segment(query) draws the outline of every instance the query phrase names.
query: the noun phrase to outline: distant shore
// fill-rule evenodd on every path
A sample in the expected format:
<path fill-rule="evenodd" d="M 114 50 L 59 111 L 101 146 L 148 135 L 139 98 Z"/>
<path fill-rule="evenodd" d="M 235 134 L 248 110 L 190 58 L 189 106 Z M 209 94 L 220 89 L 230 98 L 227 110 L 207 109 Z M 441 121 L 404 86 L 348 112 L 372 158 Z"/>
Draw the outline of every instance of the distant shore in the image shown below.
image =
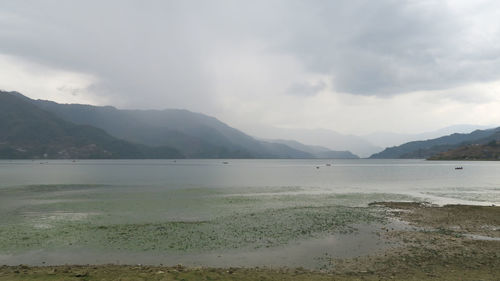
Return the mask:
<path fill-rule="evenodd" d="M 298 268 L 202 268 L 178 266 L 102 265 L 70 266 L 70 265 L 35 267 L 21 265 L 0 267 L 0 280 L 181 280 L 360 280 L 390 280 L 495 280 L 500 274 L 500 207 L 489 206 L 448 205 L 440 207 L 425 203 L 405 202 L 377 202 L 369 205 L 386 211 L 386 217 L 407 222 L 414 228 L 406 230 L 382 229 L 379 234 L 390 240 L 397 242 L 400 246 L 379 254 L 347 259 L 330 259 L 331 269 L 314 271 Z"/>

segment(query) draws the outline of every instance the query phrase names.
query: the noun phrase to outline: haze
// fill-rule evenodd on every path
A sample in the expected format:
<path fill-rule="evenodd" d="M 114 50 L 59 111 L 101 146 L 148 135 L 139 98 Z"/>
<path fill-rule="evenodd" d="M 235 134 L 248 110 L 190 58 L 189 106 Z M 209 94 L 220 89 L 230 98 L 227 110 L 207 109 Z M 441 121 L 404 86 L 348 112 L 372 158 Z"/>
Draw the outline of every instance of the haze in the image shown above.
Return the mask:
<path fill-rule="evenodd" d="M 302 129 L 325 129 L 348 134 L 363 135 L 383 131 L 405 134 L 414 134 L 458 124 L 472 124 L 476 126 L 498 125 L 500 121 L 500 5 L 499 1 L 315 1 L 258 1 L 2 1 L 0 11 L 0 89 L 18 91 L 32 98 L 47 99 L 68 103 L 110 104 L 122 108 L 182 108 L 211 115 L 232 126 L 258 137 L 281 137 L 267 133 L 273 128 Z"/>

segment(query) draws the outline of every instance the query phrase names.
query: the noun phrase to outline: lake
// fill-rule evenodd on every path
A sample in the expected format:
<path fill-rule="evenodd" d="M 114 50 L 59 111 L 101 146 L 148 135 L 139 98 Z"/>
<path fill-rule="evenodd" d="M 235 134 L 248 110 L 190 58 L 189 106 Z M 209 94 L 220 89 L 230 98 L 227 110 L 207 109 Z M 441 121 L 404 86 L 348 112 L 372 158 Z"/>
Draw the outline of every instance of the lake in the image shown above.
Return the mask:
<path fill-rule="evenodd" d="M 437 162 L 421 160 L 379 160 L 365 159 L 343 160 L 216 160 L 51 160 L 0 160 L 0 264 L 123 263 L 176 264 L 218 266 L 258 266 L 262 265 L 320 267 L 323 256 L 352 257 L 384 249 L 392 246 L 372 232 L 382 224 L 395 223 L 384 220 L 380 210 L 367 206 L 372 201 L 426 201 L 437 204 L 500 204 L 500 162 Z M 394 227 L 408 227 L 397 223 Z"/>

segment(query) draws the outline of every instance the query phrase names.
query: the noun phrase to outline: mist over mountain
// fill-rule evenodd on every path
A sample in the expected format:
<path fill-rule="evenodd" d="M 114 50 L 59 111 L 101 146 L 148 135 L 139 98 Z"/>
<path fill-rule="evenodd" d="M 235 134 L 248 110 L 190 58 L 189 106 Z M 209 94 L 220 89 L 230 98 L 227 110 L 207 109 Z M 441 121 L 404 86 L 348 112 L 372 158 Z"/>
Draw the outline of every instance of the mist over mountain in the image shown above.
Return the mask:
<path fill-rule="evenodd" d="M 111 136 L 101 129 L 86 125 L 77 125 L 62 119 L 49 112 L 41 109 L 32 103 L 31 100 L 17 93 L 0 92 L 0 158 L 5 159 L 72 159 L 87 158 L 99 159 L 104 158 L 109 159 L 124 158 L 128 159 L 145 158 L 180 158 L 184 157 L 176 150 L 165 146 L 153 148 L 124 141 Z"/>
<path fill-rule="evenodd" d="M 399 146 L 390 147 L 379 153 L 374 154 L 369 158 L 375 158 L 380 159 L 384 158 L 388 159 L 407 158 L 413 158 L 417 159 L 424 158 L 428 158 L 440 153 L 470 144 L 484 144 L 490 141 L 498 139 L 500 128 L 482 130 L 476 130 L 467 134 L 460 134 L 456 133 L 449 135 L 433 139 L 418 141 L 414 141 L 403 144 Z"/>
<path fill-rule="evenodd" d="M 349 151 L 361 157 L 368 157 L 374 153 L 382 151 L 383 147 L 376 146 L 366 139 L 362 137 L 353 135 L 345 135 L 331 130 L 323 129 L 294 129 L 270 127 L 260 127 L 250 133 L 265 139 L 271 139 L 294 140 L 304 144 L 311 145 L 321 146 L 333 151 Z"/>
<path fill-rule="evenodd" d="M 256 139 L 210 116 L 179 109 L 153 110 L 123 110 L 108 106 L 96 106 L 77 104 L 59 104 L 51 101 L 30 99 L 16 92 L 1 92 L 2 102 L 2 133 L 0 139 L 3 158 L 199 158 L 336 158 L 353 159 L 359 156 L 346 149 L 342 150 L 338 148 L 348 147 L 365 157 L 371 151 L 379 152 L 371 155 L 370 158 L 428 158 L 434 155 L 469 144 L 482 144 L 495 139 L 495 132 L 500 129 L 477 130 L 468 134 L 455 133 L 447 136 L 420 141 L 412 141 L 399 146 L 389 147 L 380 152 L 381 148 L 373 145 L 362 137 L 340 134 L 333 131 L 320 129 L 273 129 L 272 134 L 281 138 L 269 140 Z M 413 135 L 416 138 L 421 136 L 436 135 L 451 131 L 466 131 L 475 126 L 469 125 L 456 125 L 432 132 Z M 373 139 L 384 137 L 385 133 L 366 135 Z M 411 135 L 398 135 L 403 138 Z"/>
<path fill-rule="evenodd" d="M 4 120 L 5 133 L 10 133 L 17 139 L 9 138 L 10 151 L 6 157 L 19 158 L 37 158 L 41 157 L 58 158 L 202 158 L 358 158 L 349 151 L 333 151 L 327 148 L 316 146 L 308 146 L 295 141 L 268 141 L 258 140 L 209 116 L 180 109 L 152 110 L 122 110 L 109 106 L 96 106 L 77 104 L 59 104 L 51 101 L 30 99 L 17 92 L 1 92 L 1 97 L 6 100 L 1 104 L 5 107 L 4 115 L 16 108 L 16 115 L 20 118 L 13 118 L 6 115 Z M 39 131 L 50 132 L 54 121 L 61 126 L 71 128 L 70 132 L 51 135 L 45 143 L 34 143 L 40 150 L 47 151 L 46 146 L 52 146 L 51 150 L 57 150 L 60 154 L 46 153 L 17 153 L 24 150 L 29 139 L 43 138 L 44 134 Z M 98 146 L 92 153 L 83 153 L 81 147 L 75 148 L 75 143 Z M 36 111 L 47 118 L 30 118 Z M 29 127 L 35 121 L 37 130 L 30 131 Z M 23 134 L 12 133 L 12 130 L 22 130 Z M 7 100 L 15 102 L 19 107 L 12 106 Z M 68 142 L 61 142 L 62 139 L 72 139 Z M 15 120 L 19 121 L 17 126 L 12 124 Z M 7 143 L 2 143 L 4 150 Z M 17 149 L 11 145 L 18 145 Z M 74 151 L 69 154 L 68 149 Z M 128 154 L 121 150 L 128 150 Z M 112 147 L 113 142 L 116 147 Z"/>
<path fill-rule="evenodd" d="M 175 109 L 157 110 L 122 110 L 109 106 L 97 106 L 74 104 L 60 104 L 49 101 L 38 100 L 33 102 L 42 108 L 53 113 L 62 118 L 77 124 L 84 124 L 94 126 L 102 129 L 114 136 L 122 139 L 151 146 L 169 146 L 178 150 L 188 158 L 315 158 L 312 154 L 292 148 L 284 144 L 261 142 L 221 122 L 215 118 L 205 115 L 184 110 Z"/>
<path fill-rule="evenodd" d="M 271 142 L 284 144 L 295 149 L 307 152 L 315 156 L 315 158 L 333 159 L 355 159 L 360 158 L 354 154 L 349 151 L 339 151 L 331 150 L 325 147 L 314 145 L 306 145 L 296 141 L 292 140 L 282 140 L 278 139 Z"/>

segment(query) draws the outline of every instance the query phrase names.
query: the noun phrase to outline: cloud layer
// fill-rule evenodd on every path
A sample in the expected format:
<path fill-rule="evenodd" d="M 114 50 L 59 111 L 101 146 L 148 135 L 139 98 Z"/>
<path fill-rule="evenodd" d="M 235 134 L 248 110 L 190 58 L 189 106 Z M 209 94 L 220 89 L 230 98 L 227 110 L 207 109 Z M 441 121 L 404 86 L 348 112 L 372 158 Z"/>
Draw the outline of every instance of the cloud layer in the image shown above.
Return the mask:
<path fill-rule="evenodd" d="M 500 116 L 493 114 L 479 118 L 455 115 L 466 108 L 475 114 L 499 105 L 498 84 L 500 77 L 500 6 L 497 1 L 465 1 L 427 0 L 423 1 L 369 0 L 309 1 L 287 0 L 255 1 L 53 1 L 5 1 L 0 9 L 0 60 L 4 66 L 0 71 L 0 87 L 10 90 L 26 91 L 29 96 L 50 98 L 67 102 L 111 103 L 123 107 L 156 108 L 185 108 L 217 116 L 224 121 L 250 129 L 256 124 L 290 127 L 319 127 L 355 133 L 389 129 L 401 131 L 411 124 L 417 130 L 433 129 L 437 126 L 447 126 L 454 122 L 500 123 Z M 422 105 L 418 111 L 413 112 L 417 103 Z"/>

